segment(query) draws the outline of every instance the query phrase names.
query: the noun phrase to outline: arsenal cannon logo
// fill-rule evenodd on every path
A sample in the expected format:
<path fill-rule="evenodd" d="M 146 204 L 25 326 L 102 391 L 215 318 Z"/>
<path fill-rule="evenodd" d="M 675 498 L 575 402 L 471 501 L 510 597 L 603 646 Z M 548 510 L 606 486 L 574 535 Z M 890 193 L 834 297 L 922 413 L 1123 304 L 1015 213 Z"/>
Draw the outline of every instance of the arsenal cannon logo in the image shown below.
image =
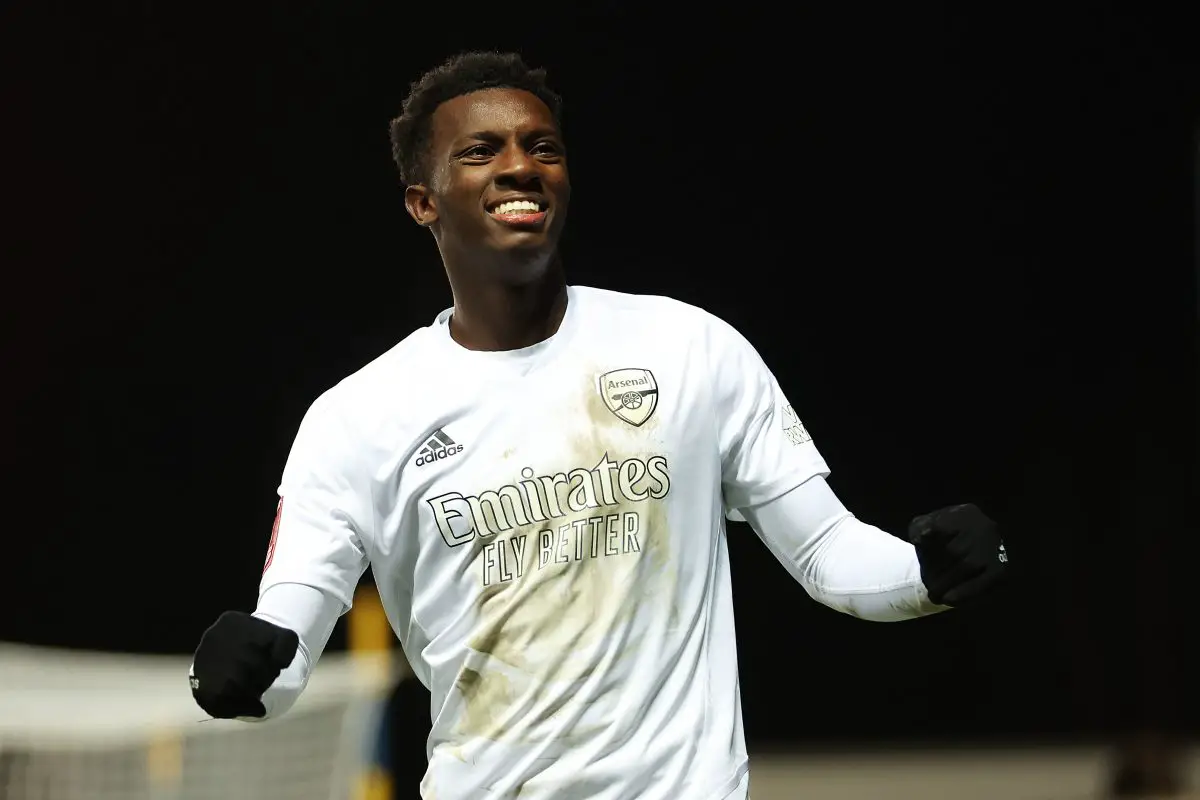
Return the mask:
<path fill-rule="evenodd" d="M 600 376 L 598 388 L 606 406 L 620 419 L 634 426 L 641 426 L 651 417 L 657 406 L 658 388 L 653 374 L 648 369 L 627 368 L 610 371 Z"/>

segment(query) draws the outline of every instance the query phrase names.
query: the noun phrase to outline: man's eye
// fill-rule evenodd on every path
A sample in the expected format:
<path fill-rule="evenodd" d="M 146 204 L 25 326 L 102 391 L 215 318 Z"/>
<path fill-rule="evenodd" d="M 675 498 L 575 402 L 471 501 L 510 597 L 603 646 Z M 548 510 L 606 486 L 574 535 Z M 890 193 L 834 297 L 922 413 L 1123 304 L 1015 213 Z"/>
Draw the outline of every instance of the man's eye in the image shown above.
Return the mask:
<path fill-rule="evenodd" d="M 466 158 L 484 158 L 492 156 L 492 149 L 486 145 L 479 144 L 481 145 L 476 145 L 464 151 L 461 155 Z"/>
<path fill-rule="evenodd" d="M 553 142 L 540 142 L 532 148 L 532 153 L 541 156 L 555 156 L 560 154 L 559 148 Z"/>

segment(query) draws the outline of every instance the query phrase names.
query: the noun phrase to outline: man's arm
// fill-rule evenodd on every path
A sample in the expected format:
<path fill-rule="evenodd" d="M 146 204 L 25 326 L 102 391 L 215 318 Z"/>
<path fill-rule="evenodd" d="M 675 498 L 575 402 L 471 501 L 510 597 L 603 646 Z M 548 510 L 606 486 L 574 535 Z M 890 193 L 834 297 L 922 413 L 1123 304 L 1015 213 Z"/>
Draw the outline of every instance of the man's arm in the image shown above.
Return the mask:
<path fill-rule="evenodd" d="M 309 678 L 325 647 L 343 609 L 342 602 L 335 597 L 310 586 L 294 583 L 283 583 L 270 586 L 261 596 L 253 616 L 296 633 L 299 641 L 294 659 L 278 676 L 261 698 L 266 714 L 262 719 L 277 717 L 291 708 L 306 686 Z"/>
<path fill-rule="evenodd" d="M 909 619 L 969 603 L 991 589 L 1006 574 L 1008 557 L 996 524 L 972 504 L 941 508 L 911 521 L 906 543 L 852 517 L 825 482 L 829 469 L 807 430 L 766 364 L 746 339 L 729 325 L 715 319 L 708 327 L 709 362 L 718 371 L 712 376 L 714 413 L 722 471 L 722 495 L 728 518 L 748 521 L 772 551 L 817 600 L 847 613 L 873 620 Z"/>
<path fill-rule="evenodd" d="M 339 616 L 351 607 L 354 590 L 369 562 L 365 543 L 373 524 L 372 495 L 355 436 L 326 393 L 309 410 L 293 443 L 279 489 L 280 499 L 260 587 L 258 608 L 253 615 L 238 611 L 225 612 L 204 634 L 193 661 L 189 682 L 196 702 L 213 717 L 253 720 L 281 715 L 293 704 L 305 686 Z"/>
<path fill-rule="evenodd" d="M 837 611 L 871 621 L 899 621 L 929 615 L 949 608 L 931 603 L 921 578 L 921 569 L 914 546 L 861 521 L 848 511 L 822 476 L 815 475 L 784 495 L 757 506 L 739 510 L 769 549 L 815 600 Z"/>

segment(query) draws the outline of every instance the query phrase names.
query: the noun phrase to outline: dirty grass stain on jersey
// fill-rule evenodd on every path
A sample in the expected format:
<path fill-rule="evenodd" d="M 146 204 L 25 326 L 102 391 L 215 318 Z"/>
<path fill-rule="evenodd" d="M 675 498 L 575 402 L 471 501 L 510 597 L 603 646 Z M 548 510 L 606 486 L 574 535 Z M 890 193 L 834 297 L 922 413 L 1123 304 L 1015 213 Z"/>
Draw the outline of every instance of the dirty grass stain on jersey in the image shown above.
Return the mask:
<path fill-rule="evenodd" d="M 527 524 L 495 540 L 526 538 L 519 564 L 511 567 L 519 577 L 481 587 L 478 606 L 479 619 L 468 646 L 486 657 L 486 667 L 462 669 L 455 684 L 466 705 L 455 731 L 462 737 L 535 741 L 584 737 L 623 721 L 616 714 L 620 698 L 619 670 L 610 669 L 636 652 L 644 636 L 631 626 L 640 605 L 658 602 L 673 603 L 676 578 L 670 565 L 671 536 L 664 498 L 669 490 L 669 457 L 657 445 L 658 418 L 652 417 L 638 429 L 621 420 L 604 404 L 594 377 L 606 370 L 588 370 L 575 407 L 562 410 L 562 429 L 574 432 L 567 438 L 563 465 L 592 465 L 607 460 L 620 464 L 633 457 L 644 463 L 656 457 L 664 459 L 662 494 L 633 501 L 614 488 L 614 503 L 609 505 L 593 482 L 597 506 L 575 513 L 562 501 L 563 517 Z M 548 530 L 556 539 L 561 525 L 597 515 L 611 521 L 613 514 L 623 523 L 614 554 L 607 527 L 597 541 L 591 526 L 584 528 L 584 542 L 571 538 L 568 563 L 546 562 L 541 537 Z M 629 513 L 636 515 L 636 536 L 628 535 Z M 644 475 L 636 493 L 654 488 Z M 560 484 L 557 494 L 566 501 L 569 487 Z"/>

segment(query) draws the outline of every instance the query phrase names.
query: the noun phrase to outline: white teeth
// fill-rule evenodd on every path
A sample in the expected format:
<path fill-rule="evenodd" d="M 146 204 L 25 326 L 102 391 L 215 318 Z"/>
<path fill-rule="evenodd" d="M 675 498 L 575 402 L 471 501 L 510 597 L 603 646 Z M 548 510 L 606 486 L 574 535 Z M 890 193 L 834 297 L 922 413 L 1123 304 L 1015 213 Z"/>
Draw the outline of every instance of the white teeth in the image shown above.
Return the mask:
<path fill-rule="evenodd" d="M 540 210 L 538 204 L 534 202 L 526 200 L 517 200 L 503 203 L 494 208 L 492 212 L 494 214 L 501 215 L 522 212 L 536 213 Z"/>

